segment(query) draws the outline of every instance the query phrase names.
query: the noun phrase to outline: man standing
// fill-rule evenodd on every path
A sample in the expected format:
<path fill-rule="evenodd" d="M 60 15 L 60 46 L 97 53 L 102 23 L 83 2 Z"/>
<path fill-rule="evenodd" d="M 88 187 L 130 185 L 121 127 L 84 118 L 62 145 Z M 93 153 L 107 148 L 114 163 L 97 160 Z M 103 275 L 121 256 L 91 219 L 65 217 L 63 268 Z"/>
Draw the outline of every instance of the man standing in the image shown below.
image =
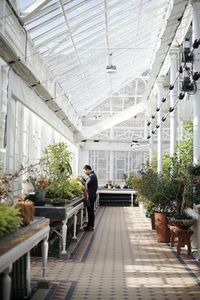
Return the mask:
<path fill-rule="evenodd" d="M 90 231 L 94 230 L 94 221 L 95 217 L 94 212 L 94 206 L 96 199 L 96 194 L 98 186 L 98 182 L 97 177 L 95 173 L 89 165 L 85 165 L 83 168 L 84 173 L 88 176 L 85 183 L 85 187 L 86 191 L 88 194 L 89 205 L 87 205 L 88 217 L 88 223 L 86 227 L 84 227 L 85 232 L 86 231 Z"/>

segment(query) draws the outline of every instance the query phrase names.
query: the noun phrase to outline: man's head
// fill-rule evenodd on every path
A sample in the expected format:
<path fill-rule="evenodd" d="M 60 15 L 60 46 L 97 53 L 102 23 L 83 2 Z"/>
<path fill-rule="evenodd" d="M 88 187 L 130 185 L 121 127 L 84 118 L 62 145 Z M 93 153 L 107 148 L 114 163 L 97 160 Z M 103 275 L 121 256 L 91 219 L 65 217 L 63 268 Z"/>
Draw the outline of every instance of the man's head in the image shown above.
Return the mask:
<path fill-rule="evenodd" d="M 83 168 L 84 173 L 87 175 L 89 175 L 92 171 L 92 169 L 90 165 L 85 165 Z"/>

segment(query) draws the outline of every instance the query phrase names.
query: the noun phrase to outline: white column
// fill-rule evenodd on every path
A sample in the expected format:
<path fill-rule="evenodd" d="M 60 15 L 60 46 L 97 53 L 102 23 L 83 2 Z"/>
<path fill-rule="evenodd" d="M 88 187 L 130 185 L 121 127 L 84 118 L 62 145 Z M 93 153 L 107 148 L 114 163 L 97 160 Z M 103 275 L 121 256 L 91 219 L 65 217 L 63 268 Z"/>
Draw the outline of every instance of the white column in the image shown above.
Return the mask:
<path fill-rule="evenodd" d="M 163 131 L 162 116 L 162 97 L 164 96 L 163 85 L 164 78 L 159 78 L 157 81 L 157 93 L 158 91 L 157 98 L 157 108 L 161 108 L 160 109 L 157 113 L 157 123 L 160 127 L 157 130 L 157 151 L 157 171 L 158 173 L 162 173 L 162 164 L 163 146 Z"/>
<path fill-rule="evenodd" d="M 198 80 L 197 82 L 196 80 L 197 88 L 197 93 L 192 96 L 193 102 L 193 162 L 195 163 L 200 162 L 200 100 L 200 80 Z M 194 0 L 192 1 L 193 11 L 193 38 L 192 36 L 193 41 L 200 38 L 200 1 Z M 193 53 L 193 66 L 194 72 L 196 71 L 200 72 L 200 45 Z"/>
<path fill-rule="evenodd" d="M 63 221 L 62 230 L 62 240 L 63 248 L 61 252 L 61 254 L 67 254 L 66 250 L 66 246 L 67 232 L 67 226 L 66 224 L 68 220 L 66 217 L 66 220 Z"/>
<path fill-rule="evenodd" d="M 5 172 L 6 160 L 6 153 L 5 148 L 6 136 L 5 132 L 7 109 L 7 95 L 8 75 L 8 66 L 0 62 L 0 164 L 2 169 L 1 171 Z"/>
<path fill-rule="evenodd" d="M 113 151 L 109 151 L 110 157 L 110 161 L 109 166 L 110 164 L 109 177 L 109 181 L 112 181 L 113 183 L 114 173 L 113 175 L 114 169 L 114 160 Z M 111 127 L 110 132 L 110 137 L 112 140 L 113 136 L 113 130 Z"/>
<path fill-rule="evenodd" d="M 42 253 L 43 269 L 43 276 L 42 281 L 47 281 L 47 267 L 48 251 L 48 236 L 46 236 L 43 241 L 42 244 Z"/>
<path fill-rule="evenodd" d="M 85 208 L 81 207 L 81 222 L 80 227 L 81 231 L 83 228 L 83 220 L 84 210 L 83 209 Z"/>
<path fill-rule="evenodd" d="M 131 192 L 131 205 L 133 208 L 133 192 Z"/>
<path fill-rule="evenodd" d="M 27 285 L 27 296 L 30 297 L 31 293 L 31 259 L 30 252 L 31 251 L 27 252 L 26 257 L 27 266 L 26 269 Z"/>
<path fill-rule="evenodd" d="M 10 72 L 9 71 L 8 84 L 8 97 L 7 116 L 7 137 L 6 156 L 6 172 L 13 172 L 15 165 L 15 157 L 16 135 L 16 101 L 13 99 L 11 91 L 11 87 L 13 83 L 12 77 Z"/>
<path fill-rule="evenodd" d="M 87 207 L 85 207 L 85 218 L 86 224 L 88 221 L 88 214 Z"/>
<path fill-rule="evenodd" d="M 153 149 L 154 135 L 152 133 L 153 127 L 151 122 L 151 125 L 149 127 L 149 134 L 151 137 L 149 141 L 149 162 L 151 165 L 153 158 Z M 152 123 L 152 119 L 150 119 L 151 121 Z"/>
<path fill-rule="evenodd" d="M 77 216 L 78 215 L 74 214 L 74 228 L 73 232 L 74 234 L 72 239 L 76 239 L 75 240 L 77 239 L 76 232 L 77 220 Z"/>
<path fill-rule="evenodd" d="M 178 63 L 178 57 L 179 49 L 177 48 L 172 48 L 170 51 L 170 85 L 173 85 L 174 87 L 170 92 L 170 107 L 173 107 L 178 98 L 178 79 L 177 81 L 176 79 L 177 75 Z M 170 156 L 173 157 L 175 152 L 176 140 L 176 136 L 177 136 L 176 132 L 177 128 L 177 107 L 176 107 L 173 112 L 170 113 Z"/>
<path fill-rule="evenodd" d="M 9 267 L 4 270 L 1 283 L 2 283 L 2 289 L 1 293 L 3 300 L 10 300 L 11 290 L 11 279 L 10 274 L 12 270 L 12 265 L 9 266 Z"/>

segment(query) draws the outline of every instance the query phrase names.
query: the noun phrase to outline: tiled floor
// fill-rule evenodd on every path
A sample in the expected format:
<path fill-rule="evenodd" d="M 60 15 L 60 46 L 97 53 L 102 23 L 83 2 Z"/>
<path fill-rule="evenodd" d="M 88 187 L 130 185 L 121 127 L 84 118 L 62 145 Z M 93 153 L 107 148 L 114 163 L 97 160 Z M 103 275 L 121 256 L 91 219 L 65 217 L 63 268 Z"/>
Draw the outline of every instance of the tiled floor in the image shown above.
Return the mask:
<path fill-rule="evenodd" d="M 50 260 L 48 264 L 49 270 L 48 278 L 52 282 L 57 283 L 57 287 L 52 295 L 49 299 L 54 300 L 68 299 L 77 300 L 124 300 L 128 299 L 141 300 L 145 299 L 152 300 L 177 300 L 186 299 L 195 300 L 200 299 L 200 269 L 198 264 L 190 257 L 186 254 L 186 250 L 182 249 L 180 258 L 168 245 L 157 243 L 154 231 L 150 229 L 150 221 L 146 219 L 140 209 L 136 207 L 107 207 L 100 208 L 96 220 L 96 224 L 95 231 L 87 233 L 80 248 L 71 261 L 54 260 Z M 38 279 L 41 275 L 41 265 L 37 260 L 33 260 L 33 279 Z"/>

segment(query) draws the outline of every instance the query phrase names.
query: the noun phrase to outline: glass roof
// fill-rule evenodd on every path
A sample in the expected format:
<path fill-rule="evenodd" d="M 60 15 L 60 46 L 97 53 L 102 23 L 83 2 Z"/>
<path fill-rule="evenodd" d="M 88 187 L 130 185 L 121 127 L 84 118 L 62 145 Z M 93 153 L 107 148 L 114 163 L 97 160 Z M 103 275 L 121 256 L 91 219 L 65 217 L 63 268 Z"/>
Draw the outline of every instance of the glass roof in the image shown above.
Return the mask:
<path fill-rule="evenodd" d="M 86 115 L 96 107 L 136 78 L 137 78 L 150 69 L 159 41 L 167 9 L 171 0 L 89 0 L 85 1 L 81 0 L 19 0 L 21 15 L 24 21 L 25 26 L 37 49 L 42 55 L 60 83 L 75 109 L 79 115 Z M 107 65 L 112 65 L 116 66 L 116 72 L 107 73 Z"/>

